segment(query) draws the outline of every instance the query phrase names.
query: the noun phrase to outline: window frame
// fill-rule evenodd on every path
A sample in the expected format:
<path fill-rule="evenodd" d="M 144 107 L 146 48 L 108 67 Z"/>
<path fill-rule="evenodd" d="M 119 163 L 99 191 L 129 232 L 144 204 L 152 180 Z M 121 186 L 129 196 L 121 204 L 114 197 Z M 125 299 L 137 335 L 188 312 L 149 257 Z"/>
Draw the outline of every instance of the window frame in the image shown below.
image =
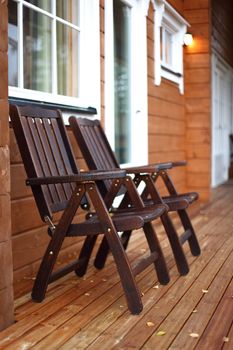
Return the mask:
<path fill-rule="evenodd" d="M 94 0 L 84 1 L 86 0 L 80 0 L 80 9 L 79 26 L 74 25 L 63 19 L 55 15 L 56 0 L 51 0 L 52 6 L 51 13 L 31 4 L 24 0 L 12 0 L 17 4 L 18 12 L 17 16 L 18 26 L 18 79 L 19 87 L 9 86 L 9 98 L 35 101 L 55 104 L 59 104 L 76 107 L 87 108 L 91 105 L 99 111 L 100 109 L 100 88 L 99 84 L 100 78 L 100 48 L 98 43 L 100 39 L 99 16 L 99 4 Z M 53 40 L 52 49 L 52 62 L 57 61 L 56 56 L 56 33 L 55 20 L 71 27 L 79 28 L 80 37 L 79 76 L 79 89 L 80 93 L 78 97 L 65 96 L 57 94 L 57 64 L 52 64 L 52 92 L 50 93 L 27 89 L 23 88 L 23 5 L 45 15 L 53 19 L 52 28 L 52 36 Z M 87 45 L 86 42 L 91 42 L 91 45 Z"/>
<path fill-rule="evenodd" d="M 165 0 L 154 0 L 154 7 L 155 10 L 154 15 L 154 31 L 155 43 L 154 47 L 155 67 L 155 85 L 160 85 L 162 77 L 166 79 L 170 80 L 176 83 L 179 87 L 180 93 L 182 94 L 184 93 L 183 70 L 183 39 L 189 25 L 189 24 L 169 3 Z M 165 49 L 162 47 L 161 36 L 166 31 L 171 34 L 171 64 L 167 64 L 161 56 L 161 52 Z"/>

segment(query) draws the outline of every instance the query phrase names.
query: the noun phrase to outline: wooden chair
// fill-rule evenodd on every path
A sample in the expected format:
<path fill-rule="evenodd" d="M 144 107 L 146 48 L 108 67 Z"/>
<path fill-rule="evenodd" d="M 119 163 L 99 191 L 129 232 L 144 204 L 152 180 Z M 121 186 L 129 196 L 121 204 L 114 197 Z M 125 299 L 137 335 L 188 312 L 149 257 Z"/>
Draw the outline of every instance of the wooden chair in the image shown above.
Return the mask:
<path fill-rule="evenodd" d="M 64 124 L 60 112 L 37 107 L 10 105 L 10 117 L 27 175 L 26 185 L 30 185 L 42 220 L 49 225 L 48 232 L 51 238 L 42 260 L 32 291 L 32 298 L 39 302 L 43 300 L 49 283 L 74 270 L 79 277 L 84 274 L 98 234 L 103 234 L 113 255 L 124 291 L 129 309 L 134 314 L 138 314 L 142 309 L 141 297 L 135 281 L 135 276 L 151 264 L 154 264 L 160 283 L 165 284 L 169 282 L 169 277 L 164 258 L 158 241 L 152 226 L 151 221 L 159 217 L 167 210 L 167 206 L 162 204 L 146 208 L 138 195 L 135 185 L 123 170 L 80 172 L 77 168 Z M 131 266 L 120 239 L 118 232 L 128 232 L 143 227 L 150 250 L 148 257 L 143 257 L 135 266 Z M 85 240 L 78 259 L 62 268 L 53 272 L 54 265 L 65 237 L 86 236 Z M 126 189 L 132 202 L 132 208 L 110 215 L 109 210 L 117 192 L 123 185 Z M 96 185 L 97 181 L 106 181 L 111 178 L 112 185 L 103 199 Z M 89 209 L 86 219 L 77 223 L 72 223 L 78 208 Z M 63 212 L 57 224 L 52 221 L 55 212 Z"/>
<path fill-rule="evenodd" d="M 146 186 L 141 196 L 144 202 L 145 206 L 150 206 L 154 203 L 168 205 L 170 212 L 176 211 L 180 217 L 184 230 L 183 234 L 179 237 L 168 213 L 166 212 L 160 217 L 171 245 L 177 266 L 178 270 L 182 276 L 187 274 L 189 270 L 188 263 L 182 247 L 183 243 L 188 241 L 192 253 L 195 257 L 200 254 L 200 248 L 192 225 L 190 219 L 186 210 L 189 205 L 198 198 L 198 194 L 194 192 L 182 194 L 178 194 L 167 170 L 173 167 L 184 165 L 186 163 L 182 161 L 180 162 L 171 162 L 126 169 L 127 173 L 134 175 L 134 184 L 138 187 L 142 181 Z M 89 169 L 103 169 L 107 170 L 120 168 L 118 163 L 104 132 L 98 120 L 89 120 L 81 118 L 70 117 L 69 121 L 72 129 Z M 103 267 L 108 253 L 108 243 L 104 237 L 95 261 L 95 266 L 99 268 Z M 170 195 L 162 198 L 161 198 L 154 184 L 159 176 L 161 176 Z M 104 195 L 108 190 L 111 182 L 107 181 L 102 181 L 98 183 L 100 191 Z M 130 236 L 131 232 L 129 231 L 122 236 L 124 246 L 126 249 Z M 128 195 L 126 195 L 121 204 L 121 208 L 128 207 Z"/>

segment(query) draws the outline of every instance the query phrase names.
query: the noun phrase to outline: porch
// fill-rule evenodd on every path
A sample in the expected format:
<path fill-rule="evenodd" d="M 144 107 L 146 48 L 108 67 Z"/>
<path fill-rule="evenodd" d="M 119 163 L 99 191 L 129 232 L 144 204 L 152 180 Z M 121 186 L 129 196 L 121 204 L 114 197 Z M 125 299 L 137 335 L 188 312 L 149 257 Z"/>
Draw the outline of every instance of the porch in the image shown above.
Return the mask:
<path fill-rule="evenodd" d="M 109 258 L 106 267 L 98 272 L 91 264 L 85 278 L 80 279 L 71 274 L 50 285 L 45 302 L 38 304 L 31 301 L 29 291 L 33 280 L 26 279 L 15 285 L 15 315 L 16 323 L 0 334 L 0 349 L 6 349 L 113 349 L 194 349 L 233 349 L 233 343 L 233 230 L 233 200 L 233 181 L 214 191 L 211 203 L 202 209 L 200 213 L 192 218 L 202 249 L 202 255 L 198 258 L 188 255 L 190 266 L 190 273 L 184 277 L 179 277 L 170 248 L 160 226 L 157 230 L 169 268 L 171 280 L 167 286 L 160 286 L 157 282 L 153 269 L 149 268 L 139 276 L 139 284 L 143 297 L 144 310 L 139 316 L 133 316 L 128 312 L 124 296 L 112 257 Z M 129 255 L 132 260 L 145 251 L 146 244 L 142 239 L 140 234 L 135 234 L 129 245 Z"/>

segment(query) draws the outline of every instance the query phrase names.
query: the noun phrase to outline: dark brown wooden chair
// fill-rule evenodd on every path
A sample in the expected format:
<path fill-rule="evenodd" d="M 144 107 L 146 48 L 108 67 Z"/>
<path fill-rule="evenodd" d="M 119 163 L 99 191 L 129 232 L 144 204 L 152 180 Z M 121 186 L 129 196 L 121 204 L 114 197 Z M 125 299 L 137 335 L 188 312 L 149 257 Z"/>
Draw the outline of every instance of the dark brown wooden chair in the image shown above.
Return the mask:
<path fill-rule="evenodd" d="M 113 255 L 130 311 L 134 314 L 138 314 L 142 309 L 141 297 L 135 281 L 135 276 L 151 264 L 154 264 L 160 283 L 165 284 L 169 282 L 169 277 L 164 258 L 158 241 L 152 226 L 151 221 L 159 217 L 167 210 L 167 206 L 162 204 L 146 208 L 138 195 L 135 185 L 123 170 L 80 172 L 77 168 L 64 124 L 60 112 L 37 107 L 10 105 L 10 117 L 28 178 L 25 183 L 31 187 L 42 220 L 49 225 L 48 232 L 51 238 L 42 260 L 32 291 L 32 298 L 39 302 L 43 300 L 49 283 L 74 270 L 79 277 L 85 273 L 90 256 L 98 235 L 103 233 Z M 128 232 L 143 227 L 150 250 L 149 256 L 141 258 L 135 266 L 131 266 L 120 239 L 118 232 Z M 65 237 L 86 236 L 85 240 L 78 259 L 62 268 L 53 272 L 54 265 Z M 122 186 L 126 189 L 132 203 L 132 208 L 123 210 L 110 215 L 109 210 L 117 192 Z M 96 181 L 106 181 L 111 178 L 112 185 L 103 199 L 96 185 Z M 79 207 L 89 211 L 85 219 L 77 223 L 72 221 Z M 58 212 L 63 212 L 57 224 L 53 221 L 53 215 Z"/>
<path fill-rule="evenodd" d="M 187 274 L 189 270 L 188 263 L 182 247 L 183 243 L 188 241 L 192 253 L 195 257 L 200 254 L 200 248 L 192 225 L 190 219 L 186 210 L 189 205 L 198 198 L 198 194 L 194 192 L 182 194 L 178 194 L 167 170 L 173 167 L 184 165 L 186 163 L 182 161 L 180 162 L 171 162 L 126 169 L 127 173 L 134 175 L 134 182 L 137 188 L 142 181 L 146 186 L 141 196 L 146 207 L 156 203 L 169 205 L 169 212 L 176 211 L 180 217 L 184 230 L 183 234 L 179 237 L 171 219 L 167 212 L 162 215 L 161 219 L 171 245 L 177 266 L 181 275 Z M 121 169 L 108 141 L 99 121 L 80 118 L 70 117 L 69 121 L 72 129 L 89 169 L 103 169 L 107 170 L 114 169 Z M 95 266 L 99 268 L 103 268 L 108 252 L 108 243 L 104 237 L 95 261 Z M 154 184 L 159 176 L 161 176 L 170 195 L 162 198 L 159 194 Z M 98 184 L 101 194 L 105 195 L 111 185 L 111 181 L 101 181 Z M 124 246 L 126 249 L 130 236 L 131 232 L 127 230 L 122 237 Z M 126 194 L 121 204 L 121 208 L 126 208 L 129 204 L 129 198 Z"/>

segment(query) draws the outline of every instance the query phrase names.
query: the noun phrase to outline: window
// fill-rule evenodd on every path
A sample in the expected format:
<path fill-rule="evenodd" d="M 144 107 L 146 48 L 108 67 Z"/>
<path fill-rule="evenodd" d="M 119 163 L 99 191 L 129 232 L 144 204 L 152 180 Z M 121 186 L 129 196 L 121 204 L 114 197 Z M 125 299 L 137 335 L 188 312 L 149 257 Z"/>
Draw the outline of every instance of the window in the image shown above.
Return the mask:
<path fill-rule="evenodd" d="M 155 3 L 155 84 L 160 86 L 161 80 L 161 76 L 178 84 L 181 93 L 183 93 L 183 37 L 186 32 L 188 23 L 164 0 L 160 1 L 156 0 Z"/>
<path fill-rule="evenodd" d="M 99 35 L 99 6 L 95 0 L 86 1 L 82 0 L 8 0 L 9 16 L 8 34 L 9 38 L 9 92 L 10 96 L 57 103 L 74 105 L 99 107 L 98 94 L 94 90 L 99 91 L 99 49 L 98 45 Z"/>

